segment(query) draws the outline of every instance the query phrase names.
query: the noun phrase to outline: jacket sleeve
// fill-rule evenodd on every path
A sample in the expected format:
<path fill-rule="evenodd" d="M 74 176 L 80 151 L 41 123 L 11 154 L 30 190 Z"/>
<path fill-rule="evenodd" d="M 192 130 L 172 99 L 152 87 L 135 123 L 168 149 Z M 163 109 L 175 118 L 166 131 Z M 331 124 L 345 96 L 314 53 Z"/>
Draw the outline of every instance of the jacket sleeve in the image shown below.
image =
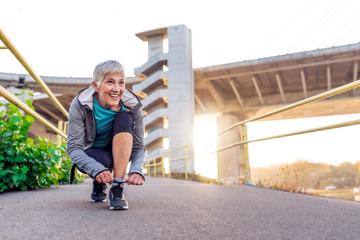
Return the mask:
<path fill-rule="evenodd" d="M 130 175 L 134 173 L 138 173 L 139 174 L 145 179 L 144 175 L 143 174 L 143 165 L 145 160 L 145 156 L 144 135 L 144 127 L 142 111 L 141 107 L 139 107 L 135 110 L 133 110 L 132 115 L 134 123 L 134 132 L 133 137 L 135 138 L 134 140 L 134 144 L 131 157 L 131 164 L 129 172 L 129 176 Z"/>
<path fill-rule="evenodd" d="M 80 103 L 78 101 L 75 97 L 71 104 L 69 111 L 69 120 L 68 118 L 69 126 L 68 133 L 67 152 L 69 156 L 77 167 L 86 172 L 90 176 L 94 178 L 100 173 L 107 170 L 103 165 L 87 155 L 84 150 L 85 138 L 85 130 L 86 126 L 84 109 L 81 109 Z"/>

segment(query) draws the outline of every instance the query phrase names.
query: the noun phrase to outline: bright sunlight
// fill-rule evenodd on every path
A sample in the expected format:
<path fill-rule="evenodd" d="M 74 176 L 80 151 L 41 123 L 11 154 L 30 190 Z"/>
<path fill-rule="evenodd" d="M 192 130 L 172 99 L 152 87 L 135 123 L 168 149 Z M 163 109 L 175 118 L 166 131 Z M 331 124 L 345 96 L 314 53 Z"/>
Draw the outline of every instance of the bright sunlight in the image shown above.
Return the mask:
<path fill-rule="evenodd" d="M 215 151 L 217 147 L 217 138 L 216 134 L 218 130 L 217 125 L 217 115 L 212 114 L 210 115 L 195 116 L 194 121 L 194 135 L 193 133 L 194 141 L 194 150 L 195 158 L 194 165 L 196 173 L 208 178 L 217 179 L 217 154 L 213 154 L 205 155 L 207 153 Z"/>

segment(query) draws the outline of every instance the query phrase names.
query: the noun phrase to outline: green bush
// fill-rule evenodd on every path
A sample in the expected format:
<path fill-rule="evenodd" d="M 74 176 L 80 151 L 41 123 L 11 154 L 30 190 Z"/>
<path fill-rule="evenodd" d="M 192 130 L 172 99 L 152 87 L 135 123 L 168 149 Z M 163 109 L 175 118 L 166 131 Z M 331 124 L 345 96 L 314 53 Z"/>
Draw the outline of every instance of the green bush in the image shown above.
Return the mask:
<path fill-rule="evenodd" d="M 71 165 L 71 161 L 66 154 L 66 149 L 65 144 L 59 147 L 45 138 L 40 137 L 34 140 L 28 137 L 28 132 L 30 127 L 34 120 L 31 116 L 25 114 L 12 104 L 8 104 L 5 110 L 0 111 L 0 192 L 15 190 L 26 190 L 49 187 L 54 184 L 65 183 L 69 182 L 69 176 Z M 32 107 L 31 101 L 26 101 L 27 104 Z"/>

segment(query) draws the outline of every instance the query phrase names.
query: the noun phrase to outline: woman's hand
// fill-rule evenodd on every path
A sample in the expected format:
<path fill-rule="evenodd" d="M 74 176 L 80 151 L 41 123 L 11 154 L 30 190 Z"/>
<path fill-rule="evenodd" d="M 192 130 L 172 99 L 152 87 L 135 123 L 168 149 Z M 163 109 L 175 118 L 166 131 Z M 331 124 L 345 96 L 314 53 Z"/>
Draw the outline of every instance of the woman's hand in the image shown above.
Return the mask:
<path fill-rule="evenodd" d="M 100 183 L 112 183 L 113 179 L 112 175 L 110 171 L 104 171 L 100 173 L 96 176 L 96 181 Z"/>
<path fill-rule="evenodd" d="M 134 173 L 130 175 L 127 181 L 128 185 L 142 185 L 144 184 L 144 180 L 142 176 L 140 174 Z"/>

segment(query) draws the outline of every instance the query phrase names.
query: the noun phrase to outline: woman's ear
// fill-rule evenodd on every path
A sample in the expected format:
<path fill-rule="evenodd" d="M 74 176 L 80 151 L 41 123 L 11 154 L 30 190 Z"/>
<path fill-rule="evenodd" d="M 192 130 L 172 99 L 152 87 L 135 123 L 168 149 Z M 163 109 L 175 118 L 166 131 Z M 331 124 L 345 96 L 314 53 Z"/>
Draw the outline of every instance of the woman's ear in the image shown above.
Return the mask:
<path fill-rule="evenodd" d="M 97 81 L 93 80 L 91 84 L 91 85 L 95 90 L 97 93 L 99 91 L 99 87 Z"/>

